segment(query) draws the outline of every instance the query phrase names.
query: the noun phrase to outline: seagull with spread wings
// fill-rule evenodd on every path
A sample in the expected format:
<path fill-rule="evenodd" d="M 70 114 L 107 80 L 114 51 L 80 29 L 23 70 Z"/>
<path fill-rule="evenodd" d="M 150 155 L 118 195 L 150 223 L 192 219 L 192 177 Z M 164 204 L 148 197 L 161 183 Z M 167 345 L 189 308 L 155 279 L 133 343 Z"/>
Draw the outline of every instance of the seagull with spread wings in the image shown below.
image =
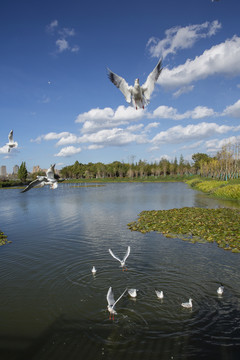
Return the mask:
<path fill-rule="evenodd" d="M 145 83 L 141 87 L 139 83 L 139 79 L 135 80 L 134 86 L 129 86 L 125 79 L 118 75 L 114 73 L 108 68 L 108 76 L 110 80 L 123 94 L 127 102 L 132 104 L 137 110 L 138 107 L 144 109 L 144 106 L 148 104 L 156 82 L 162 70 L 161 66 L 162 60 L 160 60 L 156 66 L 153 71 L 149 74 Z"/>
<path fill-rule="evenodd" d="M 124 266 L 126 271 L 127 269 L 125 265 L 126 260 L 128 257 L 130 253 L 130 246 L 128 246 L 126 253 L 122 261 L 118 256 L 117 258 L 116 254 L 115 256 L 111 249 L 109 249 L 109 252 L 112 256 L 114 258 L 120 262 L 120 267 L 121 265 L 123 272 L 124 270 Z"/>
<path fill-rule="evenodd" d="M 8 151 L 9 153 L 11 149 L 18 146 L 18 143 L 16 142 L 14 142 L 13 137 L 13 130 L 11 130 L 8 136 L 8 138 L 9 142 L 6 144 L 8 147 Z"/>
<path fill-rule="evenodd" d="M 32 181 L 21 193 L 23 193 L 38 185 L 39 185 L 42 187 L 49 184 L 51 189 L 56 189 L 58 186 L 59 175 L 55 174 L 54 167 L 55 169 L 55 164 L 54 164 L 50 166 L 46 173 L 46 176 L 37 176 L 36 180 Z"/>
<path fill-rule="evenodd" d="M 126 288 L 125 290 L 121 295 L 115 302 L 114 297 L 114 296 L 113 292 L 112 287 L 110 287 L 107 294 L 107 300 L 108 304 L 107 308 L 110 314 L 109 315 L 109 319 L 111 319 L 111 314 L 112 316 L 112 320 L 114 320 L 114 315 L 118 314 L 114 308 L 117 302 L 120 300 L 127 290 Z"/>

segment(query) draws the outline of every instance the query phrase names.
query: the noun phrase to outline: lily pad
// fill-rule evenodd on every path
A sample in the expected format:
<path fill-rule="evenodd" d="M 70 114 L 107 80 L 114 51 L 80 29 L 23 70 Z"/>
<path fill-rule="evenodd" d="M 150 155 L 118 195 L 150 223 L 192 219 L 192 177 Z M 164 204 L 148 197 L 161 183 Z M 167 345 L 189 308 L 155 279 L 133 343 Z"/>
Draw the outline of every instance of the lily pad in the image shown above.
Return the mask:
<path fill-rule="evenodd" d="M 133 231 L 140 231 L 142 234 L 150 231 L 157 231 L 169 238 L 176 237 L 193 242 L 193 243 L 198 242 L 202 243 L 207 242 L 216 242 L 219 247 L 232 252 L 240 252 L 240 211 L 236 209 L 223 208 L 215 209 L 210 209 L 191 207 L 186 207 L 178 209 L 144 211 L 139 214 L 138 220 L 128 224 L 129 229 Z"/>

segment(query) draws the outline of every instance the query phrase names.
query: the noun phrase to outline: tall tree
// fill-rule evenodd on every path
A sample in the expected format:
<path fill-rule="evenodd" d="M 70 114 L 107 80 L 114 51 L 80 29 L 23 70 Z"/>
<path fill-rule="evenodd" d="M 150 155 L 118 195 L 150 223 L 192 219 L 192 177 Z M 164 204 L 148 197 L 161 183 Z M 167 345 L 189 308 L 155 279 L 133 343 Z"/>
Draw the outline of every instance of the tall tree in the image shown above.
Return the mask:
<path fill-rule="evenodd" d="M 26 163 L 24 162 L 22 162 L 18 171 L 18 178 L 23 182 L 25 182 L 27 177 L 28 171 L 27 173 Z"/>

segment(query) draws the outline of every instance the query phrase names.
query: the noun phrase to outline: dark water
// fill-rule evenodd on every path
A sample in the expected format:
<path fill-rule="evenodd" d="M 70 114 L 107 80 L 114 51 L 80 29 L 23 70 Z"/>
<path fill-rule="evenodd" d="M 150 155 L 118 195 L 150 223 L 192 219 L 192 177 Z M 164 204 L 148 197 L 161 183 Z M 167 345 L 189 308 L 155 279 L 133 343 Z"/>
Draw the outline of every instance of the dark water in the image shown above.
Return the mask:
<path fill-rule="evenodd" d="M 193 206 L 215 208 L 221 206 L 234 206 L 234 203 L 213 200 L 181 183 L 109 184 L 100 187 L 88 186 L 73 187 L 69 184 L 62 184 L 54 191 L 47 188 L 37 189 L 21 194 L 19 189 L 0 190 L 0 229 L 5 232 L 12 243 L 0 247 L 0 359 L 26 360 L 101 359 L 238 359 L 240 348 L 240 255 L 221 250 L 214 244 L 191 244 L 178 239 L 167 239 L 157 233 L 142 234 L 128 230 L 127 223 L 135 220 L 142 210 L 167 209 L 176 207 Z M 108 319 L 106 294 L 111 285 L 117 299 L 126 287 L 139 289 L 138 297 L 134 300 L 125 295 L 116 306 L 117 314 L 114 321 Z M 122 258 L 129 244 L 132 252 L 127 260 L 128 271 L 121 271 L 120 264 L 109 255 L 108 248 Z M 180 305 L 191 297 L 193 301 L 193 310 L 183 309 Z M 221 282 L 225 288 L 223 296 L 219 297 L 216 291 Z M 156 297 L 155 288 L 164 292 L 164 299 L 160 300 Z M 93 265 L 98 269 L 94 277 L 90 271 Z"/>

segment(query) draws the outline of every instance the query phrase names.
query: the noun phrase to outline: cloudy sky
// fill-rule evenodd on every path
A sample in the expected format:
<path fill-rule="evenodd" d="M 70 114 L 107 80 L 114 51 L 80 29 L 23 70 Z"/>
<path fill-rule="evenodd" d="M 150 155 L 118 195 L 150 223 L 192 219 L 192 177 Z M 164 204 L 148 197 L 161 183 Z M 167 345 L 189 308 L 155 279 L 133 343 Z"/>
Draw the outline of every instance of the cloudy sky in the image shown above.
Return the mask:
<path fill-rule="evenodd" d="M 181 155 L 189 161 L 193 153 L 203 152 L 213 156 L 225 142 L 240 141 L 240 31 L 239 22 L 240 0 L 189 0 L 109 1 L 43 0 L 39 1 L 25 0 L 12 0 L 1 3 L 0 22 L 1 52 L 0 65 L 0 165 L 5 165 L 10 173 L 14 165 L 25 161 L 29 172 L 35 164 L 47 169 L 51 163 L 56 163 L 58 168 L 72 164 L 77 160 L 82 163 L 142 160 L 153 162 L 165 157 L 170 160 Z M 107 78 L 107 67 L 125 79 L 131 86 L 138 77 L 142 84 L 162 57 L 163 70 L 156 85 L 149 105 L 144 110 L 131 108 L 122 94 Z M 18 148 L 7 154 L 8 133 L 13 128 L 14 140 L 18 142 Z"/>

